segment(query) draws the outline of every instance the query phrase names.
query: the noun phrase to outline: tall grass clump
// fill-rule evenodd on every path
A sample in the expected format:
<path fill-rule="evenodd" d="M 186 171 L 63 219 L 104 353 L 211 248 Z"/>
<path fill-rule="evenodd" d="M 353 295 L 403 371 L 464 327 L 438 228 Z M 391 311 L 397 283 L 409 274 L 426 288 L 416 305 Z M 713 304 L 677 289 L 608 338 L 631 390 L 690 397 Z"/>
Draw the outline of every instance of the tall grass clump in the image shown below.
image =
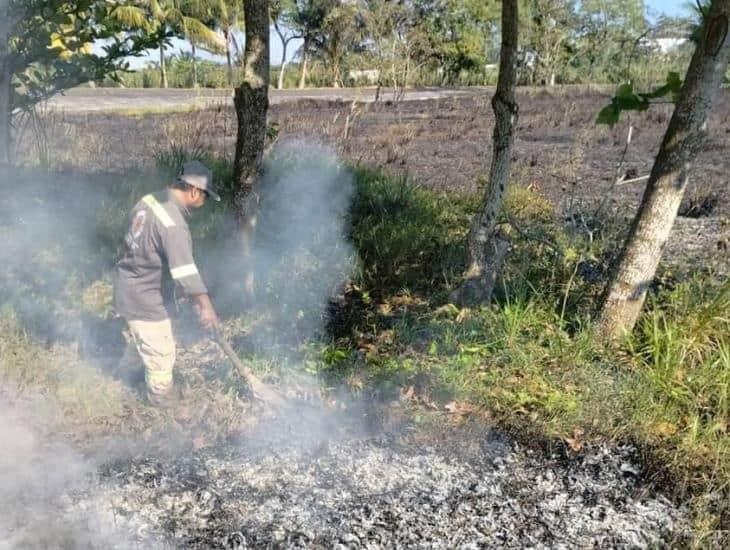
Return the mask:
<path fill-rule="evenodd" d="M 631 422 L 638 439 L 651 446 L 660 462 L 675 476 L 680 492 L 687 494 L 704 493 L 704 498 L 697 501 L 704 507 L 703 516 L 708 531 L 723 528 L 726 532 L 730 526 L 730 375 L 730 281 L 721 282 L 695 277 L 653 297 L 646 312 L 626 346 L 631 357 L 633 382 L 626 399 L 633 404 Z"/>
<path fill-rule="evenodd" d="M 453 282 L 463 271 L 465 264 L 464 238 L 468 229 L 468 223 L 475 204 L 473 199 L 429 192 L 404 177 L 392 178 L 380 172 L 358 167 L 355 171 L 357 189 L 351 212 L 352 239 L 358 251 L 363 267 L 361 283 L 382 295 L 403 290 L 420 291 L 442 289 Z"/>

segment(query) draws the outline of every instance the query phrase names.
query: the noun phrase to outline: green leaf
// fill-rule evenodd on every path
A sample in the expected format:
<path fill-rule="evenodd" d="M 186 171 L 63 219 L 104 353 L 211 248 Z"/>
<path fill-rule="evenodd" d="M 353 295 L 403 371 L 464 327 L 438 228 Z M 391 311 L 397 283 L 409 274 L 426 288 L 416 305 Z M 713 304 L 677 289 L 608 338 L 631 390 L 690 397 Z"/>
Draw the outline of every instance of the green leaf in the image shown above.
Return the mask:
<path fill-rule="evenodd" d="M 633 84 L 629 83 L 626 83 L 619 86 L 615 95 L 614 99 L 618 98 L 620 99 L 634 97 Z"/>
<path fill-rule="evenodd" d="M 682 81 L 679 74 L 675 72 L 669 72 L 666 79 L 666 83 L 660 87 L 650 92 L 644 93 L 635 93 L 632 83 L 626 83 L 619 86 L 614 97 L 611 100 L 611 104 L 603 108 L 599 113 L 596 122 L 599 124 L 606 124 L 613 127 L 618 121 L 622 111 L 645 111 L 650 107 L 652 99 L 656 99 L 664 97 L 670 93 L 674 101 L 682 87 Z"/>
<path fill-rule="evenodd" d="M 611 127 L 617 123 L 619 119 L 620 114 L 620 110 L 612 101 L 612 103 L 603 108 L 599 113 L 597 119 L 597 124 L 606 124 Z"/>

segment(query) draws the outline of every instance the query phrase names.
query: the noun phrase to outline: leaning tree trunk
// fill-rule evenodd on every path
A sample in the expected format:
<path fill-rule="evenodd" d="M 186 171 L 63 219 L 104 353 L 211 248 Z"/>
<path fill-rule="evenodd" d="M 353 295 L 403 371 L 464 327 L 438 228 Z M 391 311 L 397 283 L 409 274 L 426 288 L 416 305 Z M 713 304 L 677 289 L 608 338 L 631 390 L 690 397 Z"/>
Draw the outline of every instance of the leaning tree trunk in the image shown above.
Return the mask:
<path fill-rule="evenodd" d="M 161 84 L 162 88 L 168 88 L 168 83 L 166 67 L 164 44 L 161 43 L 159 48 L 160 64 Z"/>
<path fill-rule="evenodd" d="M 196 47 L 195 43 L 191 40 L 191 45 L 192 67 L 192 72 L 193 88 L 198 88 L 198 76 L 197 72 L 196 53 Z"/>
<path fill-rule="evenodd" d="M 278 76 L 277 87 L 278 91 L 283 89 L 284 81 L 284 76 L 286 64 L 286 58 L 288 42 L 287 40 L 282 40 L 282 54 L 279 74 Z"/>
<path fill-rule="evenodd" d="M 245 20 L 245 41 L 243 82 L 235 91 L 234 102 L 238 123 L 237 137 L 234 166 L 234 183 L 236 187 L 234 198 L 236 214 L 244 257 L 250 258 L 258 205 L 257 198 L 258 194 L 254 192 L 263 157 L 267 126 L 269 71 L 269 11 L 268 0 L 244 0 Z M 251 262 L 247 261 L 244 276 L 244 291 L 248 299 L 253 299 L 254 282 Z"/>
<path fill-rule="evenodd" d="M 233 86 L 233 75 L 232 60 L 231 45 L 230 30 L 226 28 L 224 31 L 224 36 L 226 44 L 226 51 L 227 73 L 227 80 L 228 86 Z"/>
<path fill-rule="evenodd" d="M 642 308 L 648 287 L 653 279 L 687 185 L 691 163 L 703 145 L 706 133 L 706 119 L 713 100 L 720 88 L 730 52 L 730 41 L 727 37 L 730 17 L 730 0 L 713 0 L 704 25 L 703 36 L 694 53 L 671 120 L 656 159 L 639 209 L 609 282 L 604 298 L 599 320 L 599 332 L 606 339 L 618 337 L 633 329 Z"/>
<path fill-rule="evenodd" d="M 503 0 L 502 5 L 502 31 L 499 72 L 497 87 L 491 103 L 495 114 L 495 124 L 493 134 L 493 150 L 488 184 L 479 210 L 473 219 L 467 241 L 469 263 L 464 283 L 452 293 L 451 300 L 464 305 L 473 305 L 486 302 L 490 300 L 499 271 L 509 248 L 507 240 L 502 236 L 497 227 L 498 216 L 501 210 L 505 192 L 509 183 L 514 128 L 517 120 L 518 108 L 515 96 L 518 35 L 518 0 Z"/>
<path fill-rule="evenodd" d="M 10 11 L 9 0 L 0 0 L 0 164 L 9 162 L 10 158 L 11 138 L 11 74 L 12 76 L 9 47 L 10 23 Z"/>
<path fill-rule="evenodd" d="M 306 85 L 308 67 L 309 53 L 309 40 L 305 38 L 304 43 L 302 47 L 302 62 L 300 76 L 299 85 L 299 89 L 304 89 Z"/>
<path fill-rule="evenodd" d="M 290 39 L 285 38 L 284 34 L 276 21 L 273 24 L 282 45 L 282 53 L 277 83 L 277 90 L 282 90 L 284 81 L 284 74 L 286 63 L 287 50 L 288 44 Z"/>

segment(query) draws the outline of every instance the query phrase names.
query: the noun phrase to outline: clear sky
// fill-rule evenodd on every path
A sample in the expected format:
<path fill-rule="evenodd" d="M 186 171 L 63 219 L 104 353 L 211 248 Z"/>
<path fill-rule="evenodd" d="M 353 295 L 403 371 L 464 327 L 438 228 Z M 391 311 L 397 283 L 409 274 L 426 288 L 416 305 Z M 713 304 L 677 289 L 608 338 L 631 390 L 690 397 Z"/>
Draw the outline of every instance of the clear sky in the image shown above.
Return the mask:
<path fill-rule="evenodd" d="M 663 14 L 675 16 L 680 15 L 687 12 L 689 3 L 693 0 L 644 0 L 649 18 L 653 19 Z M 281 42 L 272 28 L 271 37 L 271 61 L 272 65 L 278 65 L 281 60 L 282 49 Z M 145 65 L 149 61 L 158 61 L 158 54 L 155 52 L 151 52 L 147 55 L 139 58 L 130 59 L 130 65 L 134 68 L 138 68 Z M 290 42 L 287 51 L 287 59 L 291 60 L 301 44 L 301 40 L 297 40 Z M 190 46 L 185 42 L 177 39 L 173 41 L 173 47 L 174 51 L 190 51 Z M 204 52 L 200 52 L 200 57 L 206 59 L 212 59 L 224 63 L 226 59 L 222 56 L 215 56 Z M 240 39 L 238 43 L 242 44 L 244 40 Z"/>
<path fill-rule="evenodd" d="M 650 15 L 664 14 L 673 15 L 681 15 L 687 11 L 687 6 L 690 0 L 645 0 L 645 4 Z"/>

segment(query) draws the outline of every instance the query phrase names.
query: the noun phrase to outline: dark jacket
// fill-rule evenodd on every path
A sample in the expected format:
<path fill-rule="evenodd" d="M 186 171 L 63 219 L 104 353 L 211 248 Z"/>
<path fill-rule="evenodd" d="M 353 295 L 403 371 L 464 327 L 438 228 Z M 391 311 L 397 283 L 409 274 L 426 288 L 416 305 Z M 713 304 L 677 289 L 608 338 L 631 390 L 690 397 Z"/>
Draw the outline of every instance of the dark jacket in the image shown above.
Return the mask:
<path fill-rule="evenodd" d="M 163 294 L 163 284 L 168 272 L 175 284 L 176 289 L 189 296 L 208 293 L 193 258 L 191 235 L 184 217 L 185 209 L 178 204 L 168 190 L 144 196 L 131 211 L 129 229 L 125 238 L 125 252 L 116 265 L 114 298 L 116 311 L 127 320 L 161 321 L 169 317 Z"/>

